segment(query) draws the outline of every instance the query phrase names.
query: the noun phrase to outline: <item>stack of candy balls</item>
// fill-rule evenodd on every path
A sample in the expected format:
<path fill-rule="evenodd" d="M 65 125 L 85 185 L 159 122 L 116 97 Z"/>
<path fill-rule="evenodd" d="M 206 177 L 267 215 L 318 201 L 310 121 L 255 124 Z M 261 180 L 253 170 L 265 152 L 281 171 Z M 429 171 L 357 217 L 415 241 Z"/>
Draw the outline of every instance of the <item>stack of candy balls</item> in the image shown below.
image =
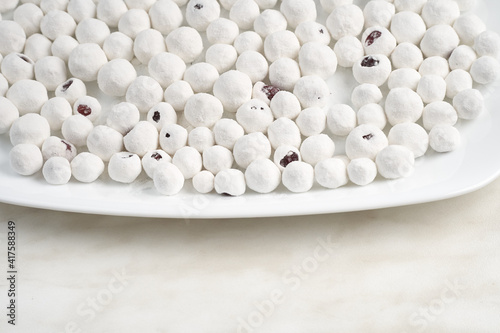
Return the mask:
<path fill-rule="evenodd" d="M 388 179 L 407 177 L 413 173 L 415 160 L 431 150 L 441 153 L 453 151 L 460 146 L 461 138 L 456 126 L 458 119 L 471 120 L 483 113 L 484 99 L 478 88 L 496 81 L 499 71 L 500 37 L 472 12 L 476 0 L 191 0 L 1 0 L 0 29 L 0 134 L 9 136 L 12 148 L 9 154 L 10 165 L 17 174 L 28 176 L 41 172 L 49 184 L 60 185 L 75 181 L 89 183 L 98 180 L 104 172 L 115 182 L 133 183 L 140 175 L 151 178 L 158 192 L 167 196 L 179 193 L 188 180 L 199 193 L 213 192 L 235 196 L 244 194 L 247 188 L 259 193 L 270 193 L 281 185 L 291 192 L 307 192 L 316 183 L 331 190 L 350 183 L 362 186 L 370 184 L 378 176 Z M 339 67 L 350 69 L 357 85 L 352 91 L 349 104 L 333 104 L 328 82 Z"/>

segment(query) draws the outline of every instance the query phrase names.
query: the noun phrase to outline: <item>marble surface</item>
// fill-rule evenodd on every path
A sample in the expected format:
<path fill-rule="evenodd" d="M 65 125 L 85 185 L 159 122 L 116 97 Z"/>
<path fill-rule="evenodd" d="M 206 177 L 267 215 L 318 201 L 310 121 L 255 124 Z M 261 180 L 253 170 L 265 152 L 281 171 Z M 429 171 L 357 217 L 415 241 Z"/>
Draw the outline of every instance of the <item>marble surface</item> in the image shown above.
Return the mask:
<path fill-rule="evenodd" d="M 16 222 L 16 326 L 8 324 L 7 308 L 9 283 L 4 277 L 0 282 L 0 301 L 2 305 L 0 332 L 36 332 L 40 333 L 87 332 L 167 332 L 171 333 L 308 332 L 320 333 L 343 332 L 499 332 L 500 325 L 500 179 L 484 188 L 465 196 L 433 203 L 379 210 L 327 215 L 235 220 L 179 220 L 131 218 L 64 213 L 0 204 L 0 275 L 7 271 L 6 247 L 7 225 L 9 219 Z"/>

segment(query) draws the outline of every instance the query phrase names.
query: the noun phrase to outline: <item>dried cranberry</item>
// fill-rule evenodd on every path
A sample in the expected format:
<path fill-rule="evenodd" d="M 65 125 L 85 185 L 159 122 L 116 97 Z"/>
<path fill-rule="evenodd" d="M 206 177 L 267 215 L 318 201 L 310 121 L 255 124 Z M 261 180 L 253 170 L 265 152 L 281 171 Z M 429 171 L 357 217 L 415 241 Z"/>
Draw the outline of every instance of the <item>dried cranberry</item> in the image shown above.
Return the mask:
<path fill-rule="evenodd" d="M 160 115 L 159 111 L 155 111 L 152 118 L 154 122 L 155 121 L 157 123 L 158 123 L 160 119 Z"/>
<path fill-rule="evenodd" d="M 280 90 L 279 88 L 269 85 L 265 85 L 262 89 L 262 90 L 266 95 L 269 100 L 273 100 L 272 99 Z"/>
<path fill-rule="evenodd" d="M 280 161 L 280 165 L 285 168 L 286 166 L 292 162 L 300 160 L 299 159 L 299 157 L 297 153 L 293 151 L 289 151 Z"/>
<path fill-rule="evenodd" d="M 64 92 L 73 84 L 73 80 L 69 80 L 63 84 L 62 88 L 62 92 Z"/>
<path fill-rule="evenodd" d="M 91 114 L 92 111 L 90 107 L 86 105 L 80 104 L 77 109 L 78 113 L 82 114 L 83 116 L 87 116 Z"/>
<path fill-rule="evenodd" d="M 62 143 L 66 145 L 66 150 L 71 151 L 72 151 L 72 149 L 71 145 L 67 142 L 63 140 L 61 140 Z"/>
<path fill-rule="evenodd" d="M 371 67 L 378 66 L 379 62 L 381 62 L 377 59 L 372 57 L 372 56 L 368 56 L 362 59 L 361 66 L 364 67 Z"/>
<path fill-rule="evenodd" d="M 201 4 L 196 4 L 194 7 L 194 8 L 199 10 L 203 8 L 203 5 Z"/>
<path fill-rule="evenodd" d="M 158 153 L 154 153 L 151 155 L 151 159 L 152 158 L 158 161 L 162 159 L 163 157 Z"/>
<path fill-rule="evenodd" d="M 368 46 L 372 45 L 382 34 L 380 31 L 374 30 L 376 31 L 374 31 L 368 35 L 365 41 L 365 45 Z"/>
<path fill-rule="evenodd" d="M 369 139 L 373 138 L 373 134 L 371 133 L 368 134 L 363 136 L 362 138 L 366 140 L 371 140 Z"/>

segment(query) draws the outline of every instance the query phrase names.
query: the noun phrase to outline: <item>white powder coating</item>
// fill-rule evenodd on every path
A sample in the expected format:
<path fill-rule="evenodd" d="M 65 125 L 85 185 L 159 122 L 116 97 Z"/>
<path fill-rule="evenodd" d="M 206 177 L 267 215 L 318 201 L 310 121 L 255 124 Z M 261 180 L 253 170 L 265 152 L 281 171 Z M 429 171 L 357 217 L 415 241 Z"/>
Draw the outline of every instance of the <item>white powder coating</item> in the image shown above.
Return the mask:
<path fill-rule="evenodd" d="M 288 58 L 279 58 L 270 65 L 269 70 L 269 80 L 273 86 L 277 87 L 282 90 L 292 91 L 297 81 L 301 78 L 301 74 L 299 64 L 295 60 Z"/>
<path fill-rule="evenodd" d="M 126 13 L 128 9 L 126 5 L 123 0 L 100 0 L 97 4 L 97 10 L 96 8 L 97 18 L 103 21 L 111 28 L 117 28 L 120 19 L 122 15 Z"/>
<path fill-rule="evenodd" d="M 27 144 L 19 144 L 14 146 L 11 150 L 9 154 L 9 163 L 12 169 L 17 173 L 21 175 L 28 176 L 33 175 L 41 169 L 43 165 L 43 158 L 40 149 L 37 145 L 31 144 L 25 143 Z"/>
<path fill-rule="evenodd" d="M 277 0 L 253 0 L 260 6 L 258 7 L 262 10 L 271 9 L 269 8 L 274 8 L 277 2 Z"/>
<path fill-rule="evenodd" d="M 425 107 L 422 115 L 423 123 L 424 128 L 429 131 L 436 125 L 449 125 L 454 126 L 458 119 L 457 113 L 453 106 L 447 102 L 443 101 L 438 101 L 429 104 Z"/>
<path fill-rule="evenodd" d="M 17 108 L 11 101 L 4 97 L 0 97 L 0 134 L 7 133 L 15 120 L 19 119 L 19 113 Z"/>
<path fill-rule="evenodd" d="M 356 114 L 357 118 L 357 122 L 359 125 L 364 124 L 371 124 L 377 127 L 382 130 L 384 129 L 387 123 L 387 118 L 385 114 L 384 110 L 380 104 L 370 103 L 363 106 L 358 110 Z"/>
<path fill-rule="evenodd" d="M 160 102 L 160 103 L 152 107 L 148 112 L 146 116 L 147 121 L 154 125 L 159 132 L 162 127 L 168 124 L 175 124 L 177 121 L 177 115 L 171 104 L 164 102 Z"/>
<path fill-rule="evenodd" d="M 314 171 L 313 167 L 309 164 L 301 161 L 295 161 L 297 162 L 290 163 L 284 170 L 282 174 L 282 182 L 285 187 L 290 191 L 296 193 L 300 193 L 309 191 L 312 187 L 314 183 Z"/>
<path fill-rule="evenodd" d="M 74 145 L 55 136 L 49 136 L 44 142 L 41 149 L 44 160 L 48 160 L 50 157 L 57 156 L 65 158 L 71 162 L 73 158 L 77 155 L 77 151 Z"/>
<path fill-rule="evenodd" d="M 368 28 L 363 32 L 361 40 L 366 54 L 383 54 L 389 57 L 396 47 L 396 40 L 390 31 L 383 27 L 379 26 L 373 26 Z"/>
<path fill-rule="evenodd" d="M 461 142 L 461 138 L 460 133 L 457 128 L 450 125 L 438 125 L 433 127 L 429 133 L 429 141 L 430 145 L 435 151 L 440 153 L 453 151 L 459 146 Z"/>
<path fill-rule="evenodd" d="M 329 45 L 331 40 L 331 35 L 330 35 L 326 26 L 315 21 L 307 21 L 299 24 L 295 30 L 296 35 L 302 45 L 311 42 L 317 42 L 322 44 Z"/>
<path fill-rule="evenodd" d="M 458 5 L 456 1 L 450 0 L 428 0 L 423 6 L 421 15 L 426 24 L 428 28 L 441 24 L 452 25 L 455 21 L 460 15 L 460 10 Z"/>
<path fill-rule="evenodd" d="M 223 73 L 214 84 L 213 91 L 214 96 L 221 101 L 226 111 L 234 113 L 244 103 L 251 99 L 253 86 L 251 80 L 248 75 L 236 70 L 230 70 L 230 71 Z"/>
<path fill-rule="evenodd" d="M 146 11 L 150 9 L 155 2 L 157 0 L 125 0 L 125 2 L 130 9 L 135 8 L 146 10 Z"/>
<path fill-rule="evenodd" d="M 61 84 L 56 88 L 55 93 L 56 96 L 65 98 L 70 104 L 74 104 L 78 98 L 87 95 L 87 91 L 85 83 L 81 80 L 76 78 L 70 78 L 65 82 Z"/>
<path fill-rule="evenodd" d="M 1 71 L 8 83 L 12 84 L 20 80 L 24 79 L 28 79 L 30 80 L 34 78 L 34 62 L 30 58 L 25 55 L 18 53 L 10 53 L 2 60 L 1 65 Z"/>
<path fill-rule="evenodd" d="M 97 80 L 98 72 L 108 61 L 106 55 L 99 45 L 94 43 L 84 43 L 86 44 L 81 44 L 74 48 L 69 57 L 68 66 L 70 71 L 73 76 L 84 81 L 92 81 Z"/>
<path fill-rule="evenodd" d="M 279 145 L 290 145 L 296 147 L 300 147 L 301 141 L 301 136 L 300 131 L 295 122 L 288 118 L 282 117 L 275 120 L 268 128 L 268 136 L 272 146 L 275 150 Z"/>
<path fill-rule="evenodd" d="M 211 127 L 221 118 L 223 114 L 224 108 L 222 104 L 219 99 L 210 94 L 204 93 L 195 94 L 188 99 L 185 106 L 184 113 L 185 118 L 191 125 L 195 127 L 202 126 L 207 127 Z"/>
<path fill-rule="evenodd" d="M 70 162 L 66 159 L 62 157 L 54 156 L 56 157 L 52 157 L 46 161 L 42 169 L 42 171 L 44 178 L 49 184 L 54 185 L 63 185 L 69 182 L 71 175 L 71 167 Z"/>
<path fill-rule="evenodd" d="M 330 13 L 332 12 L 334 8 L 340 6 L 350 4 L 354 3 L 353 2 L 353 0 L 320 0 L 321 7 L 322 7 L 325 12 Z"/>
<path fill-rule="evenodd" d="M 327 79 L 335 73 L 337 68 L 337 58 L 334 51 L 328 46 L 318 42 L 308 42 L 301 47 L 298 55 L 300 68 L 302 75 L 317 75 L 324 79 Z"/>
<path fill-rule="evenodd" d="M 144 170 L 149 178 L 153 179 L 155 171 L 161 165 L 167 163 L 171 163 L 172 159 L 167 153 L 160 149 L 147 152 L 141 159 L 142 166 Z"/>
<path fill-rule="evenodd" d="M 398 43 L 409 42 L 418 45 L 423 37 L 427 29 L 426 25 L 420 15 L 414 12 L 410 11 L 402 11 L 394 15 L 391 22 L 390 30 L 396 39 Z"/>
<path fill-rule="evenodd" d="M 335 7 L 328 17 L 327 16 L 326 25 L 330 33 L 334 40 L 338 40 L 346 36 L 358 36 L 362 32 L 364 24 L 364 18 L 362 10 L 356 5 L 352 4 L 348 4 L 344 5 Z"/>
<path fill-rule="evenodd" d="M 439 24 L 432 27 L 427 30 L 420 44 L 420 47 L 425 57 L 438 56 L 442 57 L 447 58 L 451 55 L 452 51 L 459 45 L 459 38 L 456 32 L 451 26 L 443 24 Z"/>
<path fill-rule="evenodd" d="M 120 17 L 118 24 L 118 30 L 133 39 L 135 39 L 138 33 L 144 30 L 151 28 L 151 24 L 150 19 L 148 14 L 145 10 L 139 9 L 130 9 Z"/>
<path fill-rule="evenodd" d="M 190 0 L 186 7 L 185 17 L 188 24 L 192 27 L 201 32 L 206 31 L 209 24 L 219 18 L 220 14 L 220 6 L 217 0 Z"/>
<path fill-rule="evenodd" d="M 76 115 L 71 115 L 70 117 L 66 118 L 62 125 L 61 130 L 64 138 L 76 146 L 79 147 L 85 146 L 87 143 L 87 138 L 90 133 L 94 127 L 93 123 L 86 117 L 80 114 Z"/>
<path fill-rule="evenodd" d="M 48 122 L 52 131 L 56 131 L 60 130 L 64 121 L 73 114 L 71 105 L 67 100 L 61 97 L 53 97 L 46 102 L 41 109 L 40 113 Z"/>
<path fill-rule="evenodd" d="M 369 1 L 365 6 L 363 10 L 365 21 L 365 27 L 377 26 L 381 26 L 385 28 L 389 28 L 391 22 L 396 10 L 394 4 L 387 1 Z"/>
<path fill-rule="evenodd" d="M 357 120 L 356 113 L 349 105 L 345 104 L 337 104 L 333 105 L 330 105 L 327 110 L 327 125 L 331 132 L 333 134 L 337 136 L 345 136 L 349 134 L 356 126 Z"/>
<path fill-rule="evenodd" d="M 269 193 L 273 191 L 278 187 L 281 182 L 281 173 L 279 169 L 271 160 L 267 159 L 260 159 L 252 162 L 245 171 L 245 175 L 246 185 L 251 189 L 259 193 Z"/>
<path fill-rule="evenodd" d="M 154 79 L 148 76 L 139 76 L 132 82 L 127 90 L 126 95 L 126 101 L 135 105 L 136 105 L 141 113 L 145 113 L 149 111 L 153 106 L 159 104 L 163 99 L 163 90 L 159 83 Z"/>
<path fill-rule="evenodd" d="M 124 59 L 114 59 L 107 63 L 99 70 L 97 80 L 98 85 L 102 92 L 110 96 L 125 96 L 128 88 L 137 77 L 136 71 L 133 65 L 128 61 Z"/>
<path fill-rule="evenodd" d="M 109 27 L 103 21 L 93 18 L 87 18 L 80 22 L 76 27 L 75 36 L 79 43 L 95 43 L 102 47 L 104 42 L 111 33 Z"/>
<path fill-rule="evenodd" d="M 220 75 L 233 67 L 237 60 L 238 54 L 234 46 L 225 44 L 213 44 L 206 50 L 205 59 L 206 62 L 212 64 L 218 71 Z"/>
<path fill-rule="evenodd" d="M 69 55 L 74 48 L 79 45 L 77 40 L 70 36 L 63 35 L 56 38 L 51 46 L 51 51 L 53 55 L 61 59 L 67 63 L 69 59 Z"/>
<path fill-rule="evenodd" d="M 471 65 L 470 73 L 474 81 L 480 84 L 488 84 L 494 82 L 498 76 L 500 71 L 500 66 L 498 61 L 494 58 L 490 56 L 482 56 L 473 62 L 472 67 Z"/>
<path fill-rule="evenodd" d="M 353 68 L 353 73 L 354 77 L 358 83 L 370 83 L 375 85 L 380 86 L 385 83 L 391 73 L 392 69 L 391 61 L 384 55 L 379 54 L 375 55 L 369 55 L 361 58 L 354 63 Z"/>
<path fill-rule="evenodd" d="M 16 8 L 13 15 L 13 20 L 17 23 L 24 29 L 26 36 L 30 36 L 35 33 L 40 33 L 40 24 L 42 19 L 44 15 L 43 11 L 37 6 L 31 3 L 26 3 Z"/>
<path fill-rule="evenodd" d="M 140 113 L 136 106 L 130 103 L 124 102 L 120 102 L 122 103 L 115 104 L 107 114 L 106 125 L 118 131 L 123 135 L 127 134 L 140 120 Z"/>
<path fill-rule="evenodd" d="M 414 169 L 414 156 L 411 150 L 404 146 L 398 145 L 389 145 L 389 146 L 380 151 L 376 158 L 377 169 L 381 176 L 388 179 L 395 179 L 410 176 Z"/>
<path fill-rule="evenodd" d="M 392 71 L 387 81 L 389 90 L 390 89 L 398 88 L 402 87 L 406 87 L 413 90 L 416 90 L 419 82 L 421 78 L 421 74 L 414 69 L 410 68 L 400 68 Z"/>
<path fill-rule="evenodd" d="M 183 127 L 177 124 L 167 124 L 161 129 L 159 137 L 160 145 L 162 149 L 170 155 L 174 155 L 177 150 L 185 146 L 186 146 L 187 142 L 188 134 L 187 130 Z"/>
<path fill-rule="evenodd" d="M 147 121 L 139 121 L 123 138 L 124 147 L 125 147 L 127 151 L 137 154 L 141 157 L 145 155 L 149 151 L 154 150 L 158 148 L 158 131 L 154 125 Z"/>
<path fill-rule="evenodd" d="M 315 21 L 317 16 L 316 6 L 314 0 L 282 0 L 280 7 L 280 10 L 286 18 L 288 22 L 288 25 L 292 28 L 296 28 L 300 23 L 308 21 Z"/>
<path fill-rule="evenodd" d="M 108 168 L 108 173 L 111 179 L 117 182 L 124 183 L 131 183 L 137 179 L 142 170 L 141 160 L 139 156 L 135 154 L 128 152 L 117 152 L 109 159 Z"/>
<path fill-rule="evenodd" d="M 161 86 L 161 87 L 166 88 L 175 82 L 182 79 L 186 69 L 186 65 L 182 59 L 177 55 L 172 53 L 166 52 L 162 52 L 152 57 L 148 65 L 148 70 L 151 77 L 155 79 Z"/>
<path fill-rule="evenodd" d="M 456 1 L 460 9 L 460 11 L 467 11 L 472 9 L 476 6 L 477 2 L 477 0 L 453 0 Z"/>
<path fill-rule="evenodd" d="M 386 98 L 385 105 L 385 110 L 389 123 L 394 126 L 399 123 L 408 122 L 416 122 L 422 115 L 424 104 L 421 97 L 414 91 L 408 88 L 403 87 L 390 90 Z"/>
<path fill-rule="evenodd" d="M 293 94 L 297 96 L 303 108 L 316 107 L 322 107 L 326 106 L 330 92 L 327 83 L 321 77 L 314 75 L 310 75 L 306 76 L 302 76 L 296 83 L 293 90 Z"/>
<path fill-rule="evenodd" d="M 184 26 L 176 29 L 167 35 L 166 40 L 167 49 L 168 49 L 170 53 L 176 54 L 178 56 L 186 63 L 190 63 L 197 59 L 201 54 L 203 50 L 203 42 L 201 36 L 198 31 L 193 28 Z M 186 41 L 191 41 L 188 43 L 184 42 Z"/>
<path fill-rule="evenodd" d="M 406 122 L 408 123 L 404 123 L 398 124 L 391 128 L 388 135 L 388 140 L 390 145 L 401 145 L 406 147 L 413 153 L 415 158 L 423 156 L 426 152 L 428 148 L 429 144 L 429 140 L 428 135 L 425 129 L 421 126 L 415 123 Z M 442 103 L 441 101 L 436 103 Z"/>
<path fill-rule="evenodd" d="M 245 134 L 243 127 L 237 122 L 235 120 L 226 118 L 222 118 L 214 125 L 213 130 L 215 142 L 218 145 L 228 149 L 232 150 L 237 140 Z"/>
<path fill-rule="evenodd" d="M 349 180 L 355 184 L 360 186 L 364 186 L 372 183 L 377 175 L 377 166 L 373 160 L 368 158 L 356 158 L 351 160 L 347 166 L 347 171 Z"/>
<path fill-rule="evenodd" d="M 174 1 L 168 0 L 157 0 L 152 6 L 149 11 L 150 18 L 152 27 L 160 32 L 164 35 L 168 35 L 172 31 L 182 25 L 183 15 L 178 5 Z"/>
<path fill-rule="evenodd" d="M 264 80 L 268 73 L 269 65 L 265 57 L 261 53 L 254 51 L 249 50 L 244 52 L 240 54 L 236 62 L 236 69 L 248 75 L 253 83 Z"/>
<path fill-rule="evenodd" d="M 26 41 L 26 35 L 24 30 L 22 26 L 16 22 L 7 20 L 0 20 L 0 53 L 5 56 L 13 52 L 22 52 Z"/>
<path fill-rule="evenodd" d="M 24 115 L 30 113 L 39 113 L 43 105 L 48 99 L 48 95 L 47 90 L 43 84 L 37 81 L 31 80 L 19 80 L 10 87 L 6 94 L 6 96 L 18 109 L 20 115 Z"/>
<path fill-rule="evenodd" d="M 316 135 L 310 136 L 303 141 L 300 147 L 300 151 L 301 155 L 303 161 L 310 164 L 314 166 L 319 162 L 326 159 L 333 157 L 335 150 L 335 144 L 329 136 L 325 134 Z"/>
<path fill-rule="evenodd" d="M 98 125 L 92 129 L 88 135 L 87 140 L 88 151 L 100 157 L 105 162 L 109 161 L 112 155 L 119 152 L 123 150 L 123 136 L 117 131 L 110 127 L 103 125 Z"/>
<path fill-rule="evenodd" d="M 53 10 L 45 14 L 40 23 L 40 29 L 43 35 L 49 39 L 53 41 L 59 36 L 63 35 L 67 35 L 71 36 L 74 35 L 76 27 L 76 23 L 74 19 L 67 13 L 63 11 L 59 10 Z"/>
<path fill-rule="evenodd" d="M 307 108 L 301 111 L 295 121 L 302 135 L 308 137 L 308 136 L 317 135 L 323 132 L 326 126 L 326 115 L 325 111 L 321 108 L 317 107 L 310 107 L 312 108 Z"/>
<path fill-rule="evenodd" d="M 35 77 L 37 81 L 41 83 L 46 87 L 48 91 L 54 91 L 59 85 L 67 80 L 67 76 L 66 63 L 61 59 L 57 57 L 53 56 L 50 56 L 39 59 L 36 63 L 35 66 Z"/>
<path fill-rule="evenodd" d="M 179 112 L 183 110 L 187 101 L 194 93 L 190 85 L 186 81 L 180 80 L 169 85 L 165 91 L 164 96 L 165 101 L 169 103 L 173 107 L 175 111 Z"/>
<path fill-rule="evenodd" d="M 43 12 L 47 13 L 53 10 L 57 10 L 66 11 L 69 0 L 41 0 L 39 5 Z"/>
<path fill-rule="evenodd" d="M 364 83 L 355 87 L 352 92 L 351 97 L 351 101 L 354 107 L 358 109 L 367 104 L 372 103 L 379 103 L 383 98 L 383 94 L 378 86 L 370 83 Z"/>
<path fill-rule="evenodd" d="M 148 64 L 151 58 L 159 53 L 166 52 L 166 47 L 164 39 L 162 34 L 158 31 L 154 29 L 147 29 L 138 33 L 135 39 L 133 49 L 135 55 L 138 60 L 143 64 Z"/>
<path fill-rule="evenodd" d="M 370 124 L 363 124 L 358 126 L 350 132 L 346 139 L 345 146 L 346 155 L 352 160 L 352 159 L 365 157 L 374 160 L 379 151 L 388 146 L 388 140 L 384 132 L 374 125 Z"/>
<path fill-rule="evenodd" d="M 240 29 L 244 30 L 248 30 L 252 28 L 255 20 L 260 14 L 260 9 L 258 5 L 255 1 L 251 0 L 237 0 L 231 8 L 229 12 L 229 18 L 233 21 L 238 25 Z"/>
<path fill-rule="evenodd" d="M 348 68 L 353 66 L 356 61 L 361 58 L 364 54 L 364 50 L 361 41 L 357 38 L 353 36 L 345 36 L 340 39 L 336 42 L 334 47 L 334 51 L 337 57 L 338 65 L 344 67 Z"/>
<path fill-rule="evenodd" d="M 181 148 L 177 150 L 172 159 L 172 163 L 180 170 L 183 175 L 185 179 L 191 179 L 202 170 L 202 158 L 200 153 L 196 149 L 192 147 L 187 146 Z"/>
<path fill-rule="evenodd" d="M 122 58 L 123 59 L 130 61 L 133 59 L 134 55 L 133 47 L 134 41 L 129 37 L 122 33 L 117 31 L 112 33 L 111 35 L 107 37 L 103 44 L 103 50 L 108 58 L 109 60 L 118 59 Z"/>
<path fill-rule="evenodd" d="M 95 18 L 97 13 L 97 7 L 95 3 L 91 0 L 70 0 L 67 7 L 67 11 L 74 19 L 78 23 L 82 21 L 87 18 Z"/>
<path fill-rule="evenodd" d="M 273 156 L 273 160 L 275 164 L 281 172 L 291 163 L 295 161 L 301 161 L 300 150 L 296 147 L 288 145 L 281 145 L 276 148 Z"/>
<path fill-rule="evenodd" d="M 184 73 L 184 80 L 189 83 L 195 93 L 209 93 L 212 91 L 214 83 L 219 77 L 219 73 L 216 67 L 208 63 L 204 62 L 200 62 L 190 66 Z"/>
<path fill-rule="evenodd" d="M 473 82 L 471 75 L 467 71 L 460 69 L 455 69 L 449 73 L 445 80 L 447 86 L 446 91 L 446 97 L 453 99 L 456 94 L 464 90 L 472 88 Z"/>
<path fill-rule="evenodd" d="M 453 105 L 457 112 L 458 116 L 463 119 L 475 119 L 484 109 L 484 98 L 480 91 L 476 89 L 466 89 L 457 94 L 453 99 Z"/>
<path fill-rule="evenodd" d="M 447 89 L 446 82 L 443 78 L 437 75 L 424 75 L 419 82 L 417 89 L 417 93 L 421 98 L 424 103 L 430 103 L 438 101 L 442 101 L 445 98 Z"/>
<path fill-rule="evenodd" d="M 328 158 L 316 164 L 314 168 L 315 178 L 318 183 L 323 187 L 332 189 L 340 187 L 348 183 L 347 167 L 345 163 L 341 159 L 337 158 Z"/>
<path fill-rule="evenodd" d="M 479 56 L 491 56 L 496 58 L 500 52 L 500 37 L 497 33 L 493 31 L 488 30 L 481 33 L 475 38 L 473 47 Z"/>
<path fill-rule="evenodd" d="M 484 22 L 476 15 L 471 13 L 466 13 L 457 18 L 457 19 L 453 25 L 453 27 L 457 33 L 460 39 L 460 42 L 467 45 L 473 45 L 475 39 L 478 35 L 486 30 L 486 26 Z"/>
<path fill-rule="evenodd" d="M 266 37 L 264 43 L 264 53 L 266 57 L 269 62 L 273 62 L 283 57 L 287 58 L 294 59 L 299 55 L 299 51 L 301 47 L 299 41 L 294 33 L 288 30 L 284 30 L 282 31 L 278 31 L 271 34 Z"/>
<path fill-rule="evenodd" d="M 392 64 L 395 69 L 404 68 L 418 69 L 423 61 L 423 55 L 420 49 L 416 45 L 406 42 L 399 44 L 394 50 L 391 56 Z"/>
<path fill-rule="evenodd" d="M 239 170 L 235 169 L 226 169 L 216 174 L 214 181 L 214 187 L 217 193 L 222 194 L 233 196 L 239 196 L 244 194 L 246 190 L 246 186 L 245 177 L 243 173 Z"/>
<path fill-rule="evenodd" d="M 184 5 L 189 1 L 187 0 L 171 0 L 174 2 L 180 7 Z M 223 0 L 220 2 L 229 1 L 227 0 Z M 231 1 L 233 0 L 228 0 Z"/>
<path fill-rule="evenodd" d="M 202 154 L 203 160 L 203 166 L 209 171 L 215 175 L 224 170 L 231 168 L 234 160 L 233 155 L 230 150 L 226 148 L 219 145 L 215 145 L 204 150 Z"/>
<path fill-rule="evenodd" d="M 394 0 L 394 5 L 396 8 L 398 12 L 405 11 L 412 11 L 418 14 L 420 14 L 423 8 L 427 1 L 428 0 Z"/>
<path fill-rule="evenodd" d="M 214 188 L 214 180 L 215 176 L 209 171 L 205 170 L 203 170 L 200 172 L 192 178 L 192 184 L 196 191 L 202 194 L 210 193 Z"/>
<path fill-rule="evenodd" d="M 214 145 L 215 143 L 214 133 L 209 128 L 205 127 L 197 127 L 189 132 L 188 137 L 188 145 L 196 150 L 201 153 L 206 149 Z"/>
<path fill-rule="evenodd" d="M 264 101 L 257 99 L 252 99 L 244 104 L 237 110 L 236 115 L 236 119 L 239 124 L 243 127 L 246 133 L 261 132 L 266 133 L 269 125 L 273 122 L 274 118 L 270 108 Z"/>
<path fill-rule="evenodd" d="M 6 96 L 5 95 L 6 93 L 9 88 L 9 84 L 6 78 L 1 74 L 0 75 L 0 97 Z M 1 58 L 0 60 L 1 62 Z"/>
<path fill-rule="evenodd" d="M 440 56 L 434 56 L 425 59 L 422 63 L 419 68 L 419 72 L 421 76 L 430 75 L 438 75 L 444 78 L 449 74 L 450 70 L 448 62 L 446 59 Z"/>
<path fill-rule="evenodd" d="M 467 45 L 459 45 L 452 53 L 448 59 L 450 68 L 453 70 L 457 69 L 461 69 L 467 71 L 469 71 L 472 64 L 477 58 L 476 53 L 473 48 Z"/>
<path fill-rule="evenodd" d="M 0 13 L 4 13 L 13 9 L 18 5 L 19 1 L 20 0 L 3 0 L 1 4 L 0 5 Z"/>
<path fill-rule="evenodd" d="M 239 166 L 243 168 L 247 168 L 250 163 L 258 159 L 263 158 L 269 158 L 271 155 L 271 145 L 270 140 L 263 134 L 259 132 L 255 132 L 243 136 L 238 139 L 235 144 L 233 150 L 234 159 Z"/>
<path fill-rule="evenodd" d="M 211 22 L 206 29 L 206 35 L 208 40 L 211 44 L 215 44 L 219 43 L 224 44 L 233 44 L 234 41 L 239 34 L 239 29 L 238 25 L 234 22 L 226 18 L 220 18 L 215 19 Z"/>
<path fill-rule="evenodd" d="M 51 56 L 51 52 L 52 42 L 48 38 L 40 34 L 33 34 L 26 40 L 26 44 L 24 48 L 24 54 L 36 62 L 37 60 L 47 56 Z"/>
<path fill-rule="evenodd" d="M 234 47 L 240 55 L 243 51 L 251 50 L 259 52 L 262 52 L 263 48 L 263 41 L 261 37 L 257 33 L 253 31 L 245 31 L 236 38 L 234 42 Z"/>
<path fill-rule="evenodd" d="M 100 116 L 102 109 L 100 102 L 95 98 L 91 96 L 84 96 L 77 99 L 73 106 L 73 114 L 80 114 L 86 117 L 93 122 Z"/>
<path fill-rule="evenodd" d="M 288 24 L 286 19 L 282 13 L 277 10 L 271 9 L 266 9 L 255 19 L 253 27 L 255 32 L 259 34 L 262 38 L 266 38 L 270 34 L 275 32 L 280 31 L 286 30 Z M 300 39 L 297 29 L 299 29 L 298 26 L 295 32 L 298 38 Z"/>
<path fill-rule="evenodd" d="M 156 170 L 153 177 L 154 185 L 158 192 L 164 195 L 174 195 L 179 193 L 184 185 L 184 178 L 180 170 L 176 166 L 171 163 L 164 163 L 159 166 Z"/>

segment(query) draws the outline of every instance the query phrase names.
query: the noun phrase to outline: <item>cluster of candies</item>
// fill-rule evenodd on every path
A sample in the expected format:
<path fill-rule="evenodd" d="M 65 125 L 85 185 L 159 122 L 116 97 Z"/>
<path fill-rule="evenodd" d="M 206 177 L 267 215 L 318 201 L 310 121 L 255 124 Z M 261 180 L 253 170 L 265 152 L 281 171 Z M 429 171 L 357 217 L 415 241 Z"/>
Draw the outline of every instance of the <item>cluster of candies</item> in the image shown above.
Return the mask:
<path fill-rule="evenodd" d="M 459 119 L 473 119 L 482 112 L 485 103 L 476 86 L 494 82 L 500 69 L 497 59 L 500 48 L 500 38 L 469 10 L 476 4 L 473 0 L 371 0 L 362 8 L 350 0 L 128 0 L 2 0 L 0 12 L 12 16 L 12 20 L 0 20 L 0 133 L 8 133 L 13 147 L 9 155 L 12 169 L 23 176 L 41 171 L 49 184 L 65 184 L 73 177 L 80 182 L 94 182 L 106 169 L 112 181 L 131 183 L 144 171 L 161 194 L 170 195 L 178 193 L 190 178 L 196 191 L 241 195 L 249 188 L 260 193 L 270 193 L 282 183 L 291 192 L 306 192 L 317 182 L 327 188 L 336 188 L 351 182 L 361 186 L 371 183 L 377 175 L 390 179 L 408 176 L 413 170 L 415 158 L 424 155 L 429 146 L 439 153 L 453 150 L 460 144 L 460 134 L 454 126 Z M 338 66 L 350 68 L 358 85 L 352 92 L 350 105 L 329 103 L 330 90 L 325 80 L 335 75 Z M 107 110 L 87 89 L 89 84 L 97 86 L 103 94 L 117 101 Z M 345 137 L 345 155 L 336 154 L 334 138 Z M 328 14 L 324 25 L 318 22 L 318 9 Z M 380 87 L 389 89 L 385 97 Z"/>

